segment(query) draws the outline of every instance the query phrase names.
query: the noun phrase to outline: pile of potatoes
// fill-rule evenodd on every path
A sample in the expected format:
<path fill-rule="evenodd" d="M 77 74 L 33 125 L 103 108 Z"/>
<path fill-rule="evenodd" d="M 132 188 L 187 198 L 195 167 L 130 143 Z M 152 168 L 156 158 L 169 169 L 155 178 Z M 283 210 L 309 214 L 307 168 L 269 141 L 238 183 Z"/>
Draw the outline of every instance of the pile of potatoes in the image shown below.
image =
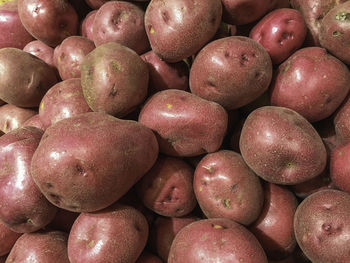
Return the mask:
<path fill-rule="evenodd" d="M 232 263 L 348 263 L 350 258 L 350 0 L 138 0 L 130 1 L 88 0 L 0 0 L 0 262 L 77 263 Z"/>

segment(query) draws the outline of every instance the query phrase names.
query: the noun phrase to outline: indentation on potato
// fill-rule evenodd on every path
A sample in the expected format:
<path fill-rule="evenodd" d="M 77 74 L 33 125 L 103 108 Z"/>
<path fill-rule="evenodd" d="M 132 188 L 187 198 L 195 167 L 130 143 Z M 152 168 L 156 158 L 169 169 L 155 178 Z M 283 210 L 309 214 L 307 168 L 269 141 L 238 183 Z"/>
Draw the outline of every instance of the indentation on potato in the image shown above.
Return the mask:
<path fill-rule="evenodd" d="M 134 225 L 135 230 L 138 232 L 142 232 L 142 228 L 139 226 L 140 225 L 135 222 Z"/>
<path fill-rule="evenodd" d="M 231 200 L 228 198 L 226 198 L 222 200 L 222 203 L 225 208 L 229 209 L 233 208 L 231 206 Z"/>
<path fill-rule="evenodd" d="M 335 15 L 335 19 L 339 21 L 345 21 L 350 20 L 350 13 L 344 12 L 340 12 Z"/>
<path fill-rule="evenodd" d="M 343 35 L 343 33 L 339 31 L 333 31 L 332 34 L 334 37 L 338 37 L 342 35 Z"/>
<path fill-rule="evenodd" d="M 59 205 L 61 202 L 61 196 L 58 195 L 53 193 L 49 193 L 49 197 L 54 204 Z"/>
<path fill-rule="evenodd" d="M 85 177 L 88 175 L 84 168 L 79 164 L 77 164 L 76 163 L 75 168 L 79 175 L 81 175 Z"/>
<path fill-rule="evenodd" d="M 169 12 L 167 10 L 163 10 L 161 13 L 161 16 L 163 20 L 166 24 L 168 23 L 170 19 Z"/>
<path fill-rule="evenodd" d="M 238 183 L 234 184 L 231 186 L 231 192 L 235 192 L 238 188 Z"/>
<path fill-rule="evenodd" d="M 204 166 L 203 164 L 202 168 L 203 168 L 208 172 L 211 174 L 215 173 L 214 172 L 214 168 L 209 166 Z"/>
<path fill-rule="evenodd" d="M 115 97 L 116 96 L 118 92 L 117 93 L 118 88 L 117 90 L 117 86 L 115 83 L 110 90 L 109 95 L 111 97 Z"/>
<path fill-rule="evenodd" d="M 45 182 L 44 185 L 47 189 L 49 189 L 53 187 L 52 183 L 48 182 Z"/>

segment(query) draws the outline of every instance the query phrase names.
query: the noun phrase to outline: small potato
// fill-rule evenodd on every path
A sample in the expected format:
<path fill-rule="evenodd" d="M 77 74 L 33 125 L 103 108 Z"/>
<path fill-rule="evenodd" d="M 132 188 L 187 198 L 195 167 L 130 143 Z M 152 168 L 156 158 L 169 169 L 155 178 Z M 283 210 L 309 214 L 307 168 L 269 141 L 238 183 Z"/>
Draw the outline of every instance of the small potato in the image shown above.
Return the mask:
<path fill-rule="evenodd" d="M 93 112 L 88 112 L 64 119 L 52 125 L 46 130 L 34 155 L 31 164 L 31 171 L 33 179 L 47 199 L 52 203 L 61 208 L 74 212 L 88 212 L 100 210 L 114 203 L 130 189 L 154 164 L 158 155 L 158 146 L 156 138 L 151 130 L 135 121 L 119 119 L 105 113 Z"/>
<path fill-rule="evenodd" d="M 96 46 L 110 42 L 116 42 L 125 46 L 135 51 L 136 53 L 141 54 L 151 49 L 147 36 L 144 23 L 145 11 L 136 4 L 124 1 L 108 1 L 99 8 L 95 16 L 93 23 L 93 40 Z"/>
<path fill-rule="evenodd" d="M 39 114 L 40 120 L 45 128 L 45 129 L 51 125 L 63 119 L 75 116 L 82 113 L 90 112 L 92 111 L 88 105 L 83 95 L 80 78 L 71 78 L 58 83 L 51 88 L 44 96 L 41 101 L 39 109 Z"/>
<path fill-rule="evenodd" d="M 95 18 L 97 11 L 98 10 L 93 10 L 89 12 L 82 21 L 81 23 L 80 30 L 80 34 L 84 37 L 88 38 L 89 40 L 93 41 L 93 22 Z"/>
<path fill-rule="evenodd" d="M 28 32 L 37 39 L 52 47 L 57 46 L 64 39 L 69 36 L 77 34 L 78 28 L 78 16 L 75 10 L 69 1 L 65 0 L 57 0 L 53 1 L 43 0 L 18 0 L 18 12 L 22 23 Z"/>
<path fill-rule="evenodd" d="M 211 218 L 228 218 L 244 225 L 248 225 L 257 219 L 263 207 L 264 193 L 259 179 L 245 163 L 241 155 L 232 151 L 224 150 L 213 153 L 207 154 L 198 164 L 195 170 L 194 177 L 194 190 L 198 203 L 206 217 Z"/>
<path fill-rule="evenodd" d="M 139 122 L 144 125 L 150 128 L 156 133 L 161 152 L 167 155 L 188 157 L 198 155 L 209 152 L 214 152 L 218 150 L 226 133 L 228 120 L 228 115 L 224 108 L 215 102 L 208 101 L 186 91 L 170 89 L 158 92 L 149 98 L 143 107 L 139 115 Z"/>
<path fill-rule="evenodd" d="M 16 233 L 6 226 L 0 221 L 0 257 L 3 256 L 7 255 L 9 253 L 16 241 L 21 235 L 21 233 Z"/>
<path fill-rule="evenodd" d="M 93 111 L 105 112 L 116 117 L 120 118 L 124 117 L 131 112 L 140 104 L 144 101 L 147 95 L 149 76 L 148 68 L 145 62 L 141 59 L 139 55 L 129 48 L 117 43 L 111 42 L 99 46 L 87 55 L 86 55 L 81 64 L 81 82 L 84 96 L 88 104 Z"/>
<path fill-rule="evenodd" d="M 307 197 L 297 208 L 294 219 L 294 227 L 296 239 L 300 247 L 305 254 L 312 262 L 333 263 L 343 263 L 349 261 L 350 241 L 350 194 L 339 190 L 322 190 Z"/>
<path fill-rule="evenodd" d="M 291 185 L 306 181 L 321 174 L 325 168 L 327 159 L 327 155 L 325 147 L 319 135 L 312 125 L 303 117 L 296 112 L 288 108 L 272 106 L 265 106 L 257 109 L 250 113 L 244 123 L 241 134 L 239 144 L 242 156 L 245 161 L 254 172 L 265 180 L 272 183 Z"/>
<path fill-rule="evenodd" d="M 309 47 L 300 49 L 294 53 L 283 63 L 278 68 L 271 89 L 271 104 L 277 106 L 286 107 L 296 111 L 311 122 L 320 121 L 330 116 L 340 105 L 346 97 L 350 89 L 350 72 L 345 64 L 335 57 L 327 53 L 324 48 L 316 47 Z"/>
<path fill-rule="evenodd" d="M 334 115 L 333 122 L 336 135 L 337 139 L 342 143 L 346 143 L 350 141 L 350 96 L 348 95 L 341 105 L 337 110 Z"/>
<path fill-rule="evenodd" d="M 57 78 L 55 69 L 44 62 L 44 61 L 29 53 L 15 48 L 4 48 L 0 50 L 0 98 L 7 103 L 22 107 L 37 107 L 39 104 L 41 99 L 47 91 L 52 86 L 57 82 Z"/>
<path fill-rule="evenodd" d="M 47 201 L 34 182 L 30 171 L 30 167 L 33 155 L 36 150 L 43 133 L 43 131 L 34 127 L 23 127 L 12 131 L 0 137 L 0 169 L 0 198 L 1 202 L 0 211 L 0 220 L 8 227 L 12 230 L 19 233 L 23 233 L 36 231 L 50 223 L 55 215 L 57 208 Z"/>
<path fill-rule="evenodd" d="M 80 78 L 81 75 L 80 70 L 80 65 L 85 56 L 93 50 L 95 49 L 94 43 L 90 40 L 84 37 L 80 36 L 72 36 L 64 39 L 61 43 L 57 49 L 55 65 L 56 65 L 60 76 L 62 80 L 73 78 Z"/>
<path fill-rule="evenodd" d="M 218 103 L 228 110 L 239 108 L 251 102 L 260 96 L 268 89 L 272 76 L 272 63 L 269 55 L 263 46 L 250 38 L 241 36 L 231 36 L 213 41 L 206 45 L 198 54 L 195 58 L 191 67 L 189 83 L 191 92 L 202 98 Z"/>
<path fill-rule="evenodd" d="M 54 49 L 46 44 L 39 40 L 35 40 L 30 42 L 23 48 L 23 51 L 25 51 L 39 58 L 49 65 L 55 67 L 55 65 L 53 61 L 53 57 Z"/>
<path fill-rule="evenodd" d="M 148 236 L 148 226 L 147 221 L 143 215 L 139 211 L 132 207 L 116 203 L 109 207 L 94 213 L 81 213 L 74 223 L 69 235 L 68 244 L 68 256 L 71 263 L 78 263 L 82 262 L 87 263 L 134 263 L 140 255 L 146 244 Z"/>
<path fill-rule="evenodd" d="M 63 232 L 57 231 L 39 231 L 37 232 L 24 234 L 17 240 L 6 261 L 8 263 L 16 262 L 17 263 L 25 262 L 46 263 L 50 262 L 61 263 L 70 263 L 68 258 L 67 249 L 68 234 Z"/>
<path fill-rule="evenodd" d="M 0 130 L 6 133 L 16 129 L 22 126 L 29 119 L 37 114 L 36 110 L 18 107 L 14 105 L 9 104 L 5 104 L 5 105 L 0 106 Z"/>
<path fill-rule="evenodd" d="M 21 126 L 23 127 L 26 126 L 32 126 L 40 129 L 44 131 L 46 128 L 42 122 L 41 122 L 39 114 L 35 114 L 35 115 L 26 120 Z"/>
<path fill-rule="evenodd" d="M 294 9 L 288 8 L 281 8 L 270 12 L 257 23 L 250 32 L 250 37 L 258 42 L 266 49 L 270 56 L 273 64 L 279 64 L 286 59 L 293 53 L 302 46 L 307 32 L 307 28 L 303 18 L 300 12 Z"/>
<path fill-rule="evenodd" d="M 172 217 L 180 217 L 188 214 L 193 210 L 197 203 L 193 190 L 193 168 L 183 160 L 173 157 L 167 157 L 159 156 L 157 160 L 148 173 L 146 173 L 136 185 L 138 195 L 145 206 L 156 213 L 160 215 Z"/>
<path fill-rule="evenodd" d="M 264 206 L 262 212 L 259 217 L 249 228 L 249 229 L 257 238 L 264 249 L 269 259 L 280 260 L 286 258 L 292 254 L 296 246 L 296 240 L 294 234 L 294 227 L 293 225 L 294 215 L 298 205 L 298 201 L 292 192 L 286 188 L 270 183 L 264 183 Z"/>
<path fill-rule="evenodd" d="M 152 0 L 148 5 L 145 14 L 145 24 L 147 35 L 151 45 L 153 52 L 163 60 L 169 62 L 177 62 L 195 54 L 198 51 L 214 36 L 218 29 L 221 21 L 222 11 L 222 5 L 220 0 L 202 0 L 199 2 L 191 0 Z"/>
<path fill-rule="evenodd" d="M 194 222 L 181 229 L 176 236 L 171 246 L 168 259 L 168 263 L 185 263 L 183 262 L 200 263 L 218 262 L 225 263 L 237 262 L 256 263 L 268 263 L 266 255 L 258 241 L 252 233 L 243 226 L 229 219 L 221 218 L 215 218 L 211 219 L 205 219 Z"/>
<path fill-rule="evenodd" d="M 330 176 L 333 183 L 340 189 L 349 193 L 350 193 L 350 179 L 349 175 L 350 171 L 350 165 L 349 161 L 350 155 L 350 142 L 346 142 L 348 143 L 342 144 L 337 147 L 331 152 L 330 167 Z"/>

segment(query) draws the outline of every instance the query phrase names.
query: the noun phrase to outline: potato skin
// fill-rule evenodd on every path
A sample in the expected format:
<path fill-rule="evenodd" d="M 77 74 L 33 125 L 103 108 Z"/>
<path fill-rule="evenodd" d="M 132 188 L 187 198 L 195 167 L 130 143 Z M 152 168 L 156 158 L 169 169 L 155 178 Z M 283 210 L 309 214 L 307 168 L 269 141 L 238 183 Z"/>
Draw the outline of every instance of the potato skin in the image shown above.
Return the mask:
<path fill-rule="evenodd" d="M 301 202 L 296 211 L 294 219 L 294 226 L 296 239 L 300 247 L 305 254 L 312 262 L 333 263 L 340 263 L 347 262 L 349 258 L 350 240 L 350 211 L 350 197 L 349 193 L 337 190 L 322 190 L 309 196 Z"/>
<path fill-rule="evenodd" d="M 222 150 L 214 153 L 210 153 L 203 157 L 196 167 L 194 175 L 194 190 L 199 205 L 207 218 L 228 218 L 244 225 L 248 225 L 257 219 L 263 206 L 264 195 L 260 180 L 246 164 L 240 154 L 226 150 Z"/>
<path fill-rule="evenodd" d="M 350 193 L 350 180 L 349 176 L 350 168 L 349 162 L 350 152 L 350 142 L 349 142 L 342 144 L 337 147 L 331 152 L 330 165 L 330 176 L 332 181 L 337 187 L 339 189 L 347 192 Z"/>
<path fill-rule="evenodd" d="M 264 251 L 255 237 L 251 232 L 241 225 L 229 219 L 221 218 L 215 218 L 211 219 L 203 219 L 190 224 L 181 229 L 176 236 L 171 246 L 168 259 L 168 263 L 187 262 L 199 263 L 200 262 L 212 263 L 217 262 L 227 263 L 232 262 L 239 262 L 241 261 L 249 263 L 267 263 L 267 259 Z"/>
<path fill-rule="evenodd" d="M 0 257 L 3 256 L 7 255 L 10 251 L 18 238 L 23 234 L 19 233 L 16 233 L 6 226 L 0 221 Z"/>
<path fill-rule="evenodd" d="M 226 133 L 228 120 L 228 115 L 224 108 L 217 103 L 208 101 L 188 92 L 180 90 L 171 89 L 158 92 L 149 98 L 141 110 L 138 121 L 156 132 L 160 150 L 164 154 L 172 156 L 195 156 L 204 153 L 217 151 L 221 144 Z"/>
<path fill-rule="evenodd" d="M 89 40 L 93 41 L 93 22 L 95 18 L 97 11 L 98 10 L 93 10 L 89 12 L 82 21 L 80 27 L 80 34 L 84 37 L 88 38 Z"/>
<path fill-rule="evenodd" d="M 37 111 L 33 109 L 23 108 L 10 104 L 7 104 L 0 106 L 0 130 L 4 132 L 5 133 L 7 133 L 22 126 L 25 122 L 26 121 L 37 114 Z"/>
<path fill-rule="evenodd" d="M 55 67 L 55 65 L 53 61 L 53 55 L 54 49 L 46 44 L 39 40 L 34 40 L 30 42 L 23 48 L 23 51 L 25 51 L 39 58 L 49 65 Z"/>
<path fill-rule="evenodd" d="M 350 96 L 348 95 L 345 99 L 342 104 L 337 110 L 334 115 L 333 122 L 334 127 L 336 135 L 336 137 L 341 143 L 345 143 L 350 141 Z"/>
<path fill-rule="evenodd" d="M 4 48 L 0 50 L 0 64 L 2 69 L 0 72 L 0 97 L 3 101 L 21 107 L 37 107 L 39 104 L 41 99 L 48 89 L 57 82 L 56 70 L 40 59 L 31 54 L 16 48 Z"/>
<path fill-rule="evenodd" d="M 158 145 L 155 136 L 150 129 L 134 121 L 119 119 L 105 113 L 89 112 L 59 121 L 46 130 L 33 157 L 31 165 L 32 177 L 47 199 L 58 207 L 75 212 L 97 211 L 110 205 L 116 201 L 123 195 L 152 167 L 158 155 Z"/>
<path fill-rule="evenodd" d="M 242 129 L 239 143 L 242 156 L 245 161 L 254 172 L 265 180 L 272 183 L 287 185 L 300 183 L 317 176 L 325 169 L 327 155 L 325 147 L 318 133 L 306 119 L 296 112 L 288 108 L 273 106 L 265 106 L 257 109 L 250 113 L 245 121 Z"/>
<path fill-rule="evenodd" d="M 134 263 L 140 255 L 146 244 L 148 236 L 148 226 L 146 218 L 139 211 L 132 207 L 116 203 L 111 206 L 100 211 L 92 213 L 81 213 L 73 224 L 68 241 L 68 256 L 71 263 L 85 262 L 90 263 Z"/>
<path fill-rule="evenodd" d="M 117 43 L 111 42 L 99 46 L 87 55 L 86 55 L 81 64 L 81 82 L 84 96 L 88 104 L 93 111 L 105 112 L 119 118 L 125 117 L 129 113 L 133 111 L 136 107 L 144 101 L 147 95 L 149 76 L 148 68 L 146 64 L 137 53 L 127 47 Z M 105 76 L 109 76 L 107 79 Z"/>
<path fill-rule="evenodd" d="M 69 263 L 67 252 L 67 248 L 68 234 L 60 231 L 39 231 L 37 232 L 24 234 L 17 240 L 6 261 L 6 263 L 19 262 L 28 262 L 28 259 L 32 260 L 32 262 L 41 263 L 53 262 L 58 263 Z"/>
<path fill-rule="evenodd" d="M 145 14 L 145 22 L 146 32 L 151 45 L 152 50 L 163 60 L 169 62 L 178 62 L 194 54 L 202 48 L 215 34 L 220 24 L 222 13 L 222 5 L 220 0 L 203 0 L 199 1 L 183 0 L 174 1 L 170 0 L 152 0 L 148 5 Z"/>
<path fill-rule="evenodd" d="M 272 76 L 272 63 L 269 55 L 262 45 L 250 38 L 242 36 L 232 36 L 213 41 L 206 45 L 198 54 L 195 58 L 190 70 L 189 86 L 192 93 L 207 100 L 214 101 L 218 103 L 228 110 L 239 108 L 251 102 L 260 96 L 268 89 Z"/>

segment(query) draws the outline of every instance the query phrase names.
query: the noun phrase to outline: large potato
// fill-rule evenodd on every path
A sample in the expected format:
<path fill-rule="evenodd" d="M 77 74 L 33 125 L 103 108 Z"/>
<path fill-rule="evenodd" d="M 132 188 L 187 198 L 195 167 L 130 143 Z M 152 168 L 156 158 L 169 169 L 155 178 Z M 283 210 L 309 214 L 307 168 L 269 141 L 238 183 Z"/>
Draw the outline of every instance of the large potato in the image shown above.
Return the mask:
<path fill-rule="evenodd" d="M 204 153 L 217 151 L 220 147 L 227 130 L 228 116 L 224 108 L 215 102 L 208 101 L 188 92 L 180 90 L 170 89 L 158 92 L 149 98 L 139 114 L 139 122 L 156 132 L 161 152 L 168 155 L 177 156 L 195 156 Z"/>
<path fill-rule="evenodd" d="M 296 112 L 288 108 L 272 106 L 265 106 L 257 109 L 250 113 L 245 121 L 242 129 L 239 143 L 242 156 L 250 168 L 259 176 L 269 182 L 279 184 L 297 184 L 317 176 L 325 169 L 327 155 L 326 150 L 321 138 L 313 127 L 306 119 Z"/>
<path fill-rule="evenodd" d="M 49 201 L 61 208 L 76 212 L 100 210 L 110 205 L 116 201 L 123 195 L 149 170 L 157 159 L 158 151 L 157 141 L 152 131 L 146 127 L 134 121 L 118 119 L 105 113 L 91 112 L 62 120 L 49 127 L 45 132 L 33 157 L 31 165 L 32 176 L 35 182 Z"/>
<path fill-rule="evenodd" d="M 148 226 L 146 218 L 140 212 L 134 208 L 116 203 L 110 207 L 93 213 L 81 213 L 74 223 L 70 232 L 68 242 L 68 256 L 71 263 L 134 263 L 140 255 L 146 244 L 148 236 Z"/>
<path fill-rule="evenodd" d="M 220 0 L 203 0 L 199 1 L 187 0 L 152 0 L 147 7 L 145 15 L 145 25 L 147 34 L 153 51 L 162 59 L 168 62 L 177 62 L 195 54 L 201 48 L 214 36 L 219 27 L 222 14 L 222 5 Z"/>
<path fill-rule="evenodd" d="M 110 42 L 99 46 L 87 55 L 85 57 L 81 63 L 81 82 L 84 96 L 88 104 L 93 111 L 101 111 L 120 118 L 125 116 L 132 111 L 143 102 L 147 95 L 149 75 L 148 68 L 145 62 L 141 59 L 139 55 L 129 48 L 118 43 Z"/>
<path fill-rule="evenodd" d="M 55 69 L 47 64 L 42 60 L 33 55 L 19 49 L 13 48 L 4 48 L 0 50 L 0 97 L 3 101 L 21 107 L 37 107 L 39 104 L 41 99 L 47 91 L 52 86 L 57 82 L 57 78 Z"/>

